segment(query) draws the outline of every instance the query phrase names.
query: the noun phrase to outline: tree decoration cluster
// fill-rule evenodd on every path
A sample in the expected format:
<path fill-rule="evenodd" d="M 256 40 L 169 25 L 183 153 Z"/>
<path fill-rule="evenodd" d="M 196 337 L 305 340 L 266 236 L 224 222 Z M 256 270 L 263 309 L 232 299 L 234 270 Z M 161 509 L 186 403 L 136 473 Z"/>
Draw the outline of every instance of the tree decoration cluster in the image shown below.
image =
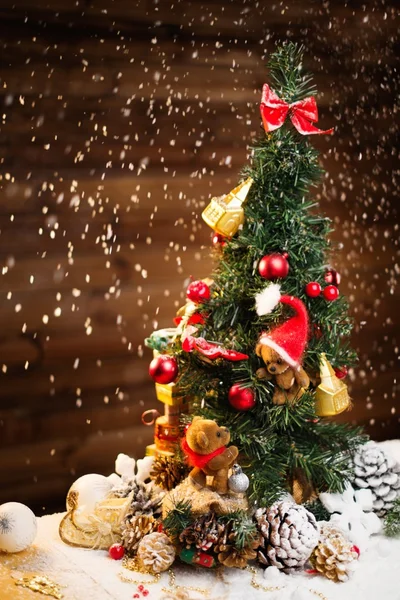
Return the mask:
<path fill-rule="evenodd" d="M 215 202 L 206 209 L 204 217 L 218 235 L 214 241 L 218 248 L 209 296 L 201 306 L 206 306 L 206 317 L 190 336 L 248 355 L 248 360 L 229 362 L 222 355 L 215 360 L 198 360 L 196 353 L 180 353 L 179 339 L 176 348 L 179 364 L 179 387 L 183 394 L 192 399 L 192 411 L 224 423 L 231 430 L 232 441 L 248 459 L 251 497 L 271 503 L 285 491 L 299 469 L 306 475 L 310 489 L 317 491 L 342 491 L 345 481 L 351 478 L 349 454 L 364 440 L 359 429 L 323 419 L 352 407 L 345 380 L 347 372 L 356 362 L 356 356 L 348 341 L 352 326 L 346 298 L 339 294 L 340 275 L 329 263 L 331 223 L 325 216 L 317 213 L 310 190 L 322 177 L 317 151 L 310 141 L 310 134 L 319 135 L 333 132 L 319 129 L 307 120 L 316 108 L 315 89 L 310 78 L 302 68 L 302 49 L 289 42 L 278 48 L 269 61 L 270 82 L 264 89 L 261 112 L 265 131 L 253 145 L 250 164 L 244 167 L 241 175 L 243 184 L 251 179 L 252 185 L 240 202 L 240 225 L 234 234 L 225 237 L 214 224 L 222 213 Z M 281 297 L 296 299 L 296 306 L 279 302 L 267 310 L 258 311 L 256 297 L 278 284 Z M 295 349 L 300 318 L 306 326 L 303 347 Z M 267 341 L 266 351 L 262 350 L 262 342 Z"/>

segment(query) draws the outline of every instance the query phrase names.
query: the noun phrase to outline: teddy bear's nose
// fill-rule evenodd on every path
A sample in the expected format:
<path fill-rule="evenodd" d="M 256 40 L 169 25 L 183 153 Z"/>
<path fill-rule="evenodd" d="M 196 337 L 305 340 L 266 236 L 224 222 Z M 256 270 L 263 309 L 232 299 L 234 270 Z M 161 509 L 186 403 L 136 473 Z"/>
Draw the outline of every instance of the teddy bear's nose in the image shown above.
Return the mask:
<path fill-rule="evenodd" d="M 227 434 L 229 431 L 227 427 L 222 427 L 222 428 Z"/>
<path fill-rule="evenodd" d="M 276 371 L 276 367 L 274 366 L 270 366 L 269 369 L 269 371 L 273 373 L 274 372 Z"/>

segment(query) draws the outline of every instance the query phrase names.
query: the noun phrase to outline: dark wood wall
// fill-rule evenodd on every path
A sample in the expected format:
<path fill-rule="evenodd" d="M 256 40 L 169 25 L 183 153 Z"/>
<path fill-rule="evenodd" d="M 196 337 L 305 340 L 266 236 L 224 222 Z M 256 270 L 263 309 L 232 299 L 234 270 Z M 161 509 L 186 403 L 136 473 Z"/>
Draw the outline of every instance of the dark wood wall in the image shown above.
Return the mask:
<path fill-rule="evenodd" d="M 211 272 L 208 250 L 210 231 L 199 216 L 209 197 L 231 190 L 260 125 L 258 105 L 268 56 L 278 40 L 291 39 L 305 44 L 307 66 L 315 72 L 322 127 L 336 126 L 334 138 L 316 140 L 327 175 L 317 193 L 323 209 L 334 221 L 334 239 L 343 246 L 331 261 L 343 274 L 342 292 L 350 296 L 355 322 L 354 343 L 360 354 L 360 367 L 351 378 L 355 408 L 349 418 L 366 425 L 376 438 L 398 436 L 399 287 L 398 202 L 396 194 L 398 115 L 398 8 L 383 1 L 321 2 L 189 1 L 77 0 L 16 0 L 1 3 L 0 101 L 1 105 L 0 278 L 0 501 L 18 500 L 49 509 L 62 505 L 68 487 L 75 477 L 86 472 L 111 472 L 116 454 L 122 450 L 140 457 L 153 432 L 139 421 L 143 409 L 156 406 L 153 386 L 146 373 L 150 355 L 142 341 L 154 328 L 168 325 L 182 300 L 189 275 L 202 278 Z"/>

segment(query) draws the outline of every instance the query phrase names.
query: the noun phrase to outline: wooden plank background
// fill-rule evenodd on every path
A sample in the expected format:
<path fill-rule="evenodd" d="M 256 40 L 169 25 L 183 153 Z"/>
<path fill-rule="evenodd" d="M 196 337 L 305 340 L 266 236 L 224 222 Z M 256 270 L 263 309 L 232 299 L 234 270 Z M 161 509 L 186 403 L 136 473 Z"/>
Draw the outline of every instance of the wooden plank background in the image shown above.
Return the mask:
<path fill-rule="evenodd" d="M 355 407 L 349 418 L 366 426 L 373 436 L 380 439 L 399 435 L 398 366 L 400 335 L 398 316 L 399 293 L 398 202 L 397 192 L 398 88 L 399 20 L 397 6 L 370 0 L 339 3 L 310 1 L 288 3 L 208 1 L 89 0 L 71 3 L 64 0 L 16 0 L 1 3 L 0 102 L 2 106 L 0 218 L 0 477 L 0 501 L 19 500 L 43 511 L 62 507 L 67 489 L 76 476 L 89 472 L 111 472 L 116 454 L 123 451 L 140 457 L 153 432 L 140 424 L 142 410 L 156 406 L 153 386 L 146 373 L 150 354 L 142 341 L 155 327 L 168 326 L 177 307 L 181 305 L 189 276 L 204 277 L 210 273 L 210 232 L 199 216 L 209 197 L 227 192 L 236 184 L 239 171 L 260 128 L 258 105 L 267 59 L 277 40 L 292 39 L 305 44 L 307 66 L 315 72 L 322 128 L 336 125 L 336 137 L 316 140 L 327 174 L 317 193 L 323 210 L 333 219 L 338 252 L 332 261 L 343 275 L 342 291 L 350 297 L 356 326 L 353 339 L 360 356 L 360 367 L 351 377 Z"/>

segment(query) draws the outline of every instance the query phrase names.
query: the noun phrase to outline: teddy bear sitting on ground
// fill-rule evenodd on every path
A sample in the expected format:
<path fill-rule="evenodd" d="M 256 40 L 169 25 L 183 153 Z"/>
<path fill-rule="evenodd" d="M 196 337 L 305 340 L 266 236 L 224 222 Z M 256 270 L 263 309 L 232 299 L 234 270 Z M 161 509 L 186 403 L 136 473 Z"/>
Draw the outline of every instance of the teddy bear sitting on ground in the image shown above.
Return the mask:
<path fill-rule="evenodd" d="M 273 398 L 273 403 L 277 405 L 281 405 L 287 402 L 291 404 L 299 400 L 310 383 L 309 377 L 302 366 L 294 367 L 290 366 L 278 353 L 276 350 L 267 345 L 260 343 L 256 347 L 256 354 L 262 358 L 266 368 L 259 368 L 256 374 L 260 379 L 274 377 L 275 387 Z"/>
<path fill-rule="evenodd" d="M 188 460 L 188 462 L 193 468 L 189 475 L 192 481 L 199 487 L 205 487 L 207 484 L 206 476 L 213 476 L 213 489 L 220 494 L 226 494 L 228 491 L 228 474 L 229 470 L 235 462 L 239 452 L 237 447 L 233 446 L 227 447 L 230 440 L 230 435 L 229 430 L 225 427 L 219 427 L 215 421 L 205 419 L 199 416 L 195 416 L 191 424 L 188 428 L 185 437 L 182 442 L 182 448 Z"/>

